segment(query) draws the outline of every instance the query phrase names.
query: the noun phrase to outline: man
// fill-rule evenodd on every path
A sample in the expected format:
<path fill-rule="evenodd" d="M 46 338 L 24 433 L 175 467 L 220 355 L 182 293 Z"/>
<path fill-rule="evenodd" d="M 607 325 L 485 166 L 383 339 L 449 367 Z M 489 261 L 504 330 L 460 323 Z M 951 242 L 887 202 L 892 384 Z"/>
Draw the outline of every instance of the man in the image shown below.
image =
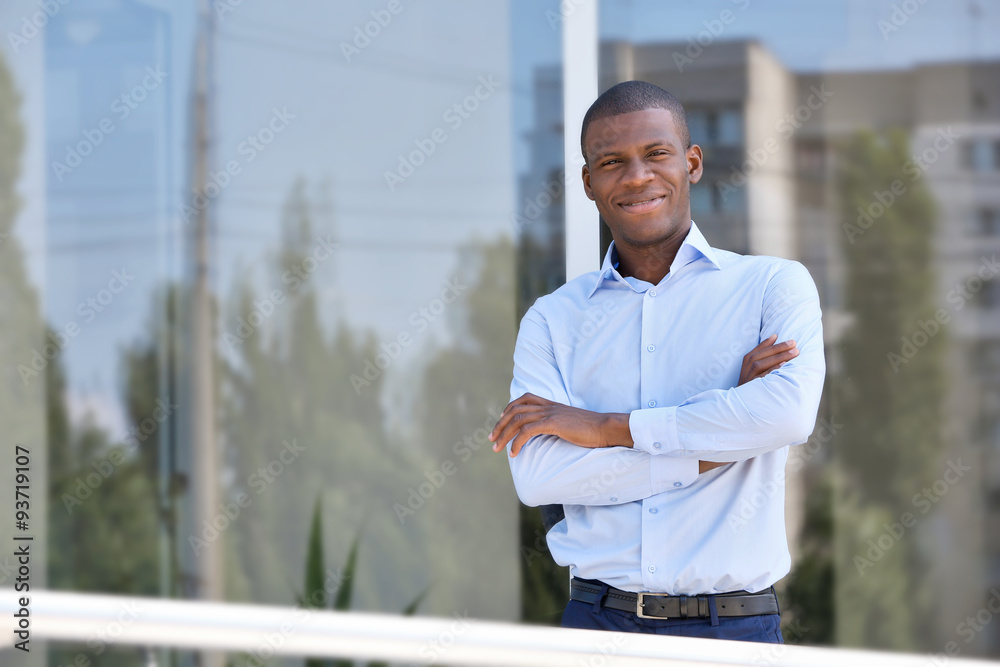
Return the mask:
<path fill-rule="evenodd" d="M 745 256 L 711 247 L 691 219 L 689 191 L 702 175 L 702 150 L 691 142 L 682 105 L 668 92 L 645 82 L 631 81 L 614 86 L 599 97 L 584 117 L 581 139 L 584 189 L 611 230 L 613 240 L 600 271 L 584 274 L 535 302 L 522 319 L 515 349 L 511 400 L 490 436 L 496 452 L 506 444 L 517 495 L 528 506 L 563 504 L 566 516 L 546 534 L 551 556 L 572 573 L 571 598 L 563 615 L 563 626 L 781 643 L 779 610 L 772 585 L 791 568 L 784 523 L 784 469 L 789 446 L 806 442 L 814 427 L 825 374 L 820 305 L 815 284 L 801 263 L 771 256 Z"/>

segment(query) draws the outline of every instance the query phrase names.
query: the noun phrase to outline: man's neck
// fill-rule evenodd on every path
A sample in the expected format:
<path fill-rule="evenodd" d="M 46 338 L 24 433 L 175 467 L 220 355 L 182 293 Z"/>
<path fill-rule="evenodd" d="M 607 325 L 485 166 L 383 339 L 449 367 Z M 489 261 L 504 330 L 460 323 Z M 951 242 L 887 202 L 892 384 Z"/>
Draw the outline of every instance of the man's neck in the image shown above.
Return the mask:
<path fill-rule="evenodd" d="M 649 283 L 656 285 L 668 274 L 670 267 L 690 229 L 690 221 L 687 226 L 656 245 L 642 247 L 623 244 L 615 241 L 619 261 L 618 272 L 623 277 L 631 276 Z"/>

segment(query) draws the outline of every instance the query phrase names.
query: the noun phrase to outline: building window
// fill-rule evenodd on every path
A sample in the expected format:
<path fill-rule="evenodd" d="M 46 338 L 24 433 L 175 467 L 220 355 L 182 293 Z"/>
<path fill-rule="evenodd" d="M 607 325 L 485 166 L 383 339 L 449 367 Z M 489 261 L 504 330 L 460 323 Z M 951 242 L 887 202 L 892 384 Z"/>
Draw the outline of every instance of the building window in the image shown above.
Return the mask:
<path fill-rule="evenodd" d="M 686 113 L 687 120 L 692 143 L 704 146 L 735 147 L 742 146 L 744 139 L 742 110 L 737 108 L 716 110 L 694 109 Z"/>
<path fill-rule="evenodd" d="M 978 306 L 982 308 L 994 309 L 1000 307 L 1000 279 L 991 279 L 982 281 L 982 287 L 979 291 L 975 293 L 974 299 Z"/>
<path fill-rule="evenodd" d="M 975 223 L 974 228 L 979 235 L 993 237 L 1000 236 L 1000 210 L 990 207 L 980 207 L 975 214 Z"/>
<path fill-rule="evenodd" d="M 708 115 L 706 111 L 698 109 L 686 112 L 686 117 L 692 144 L 705 145 L 709 144 L 709 132 Z"/>
<path fill-rule="evenodd" d="M 737 147 L 743 145 L 743 113 L 738 109 L 730 109 L 719 112 L 716 118 L 716 142 L 721 146 Z"/>
<path fill-rule="evenodd" d="M 713 191 L 717 189 L 714 183 L 710 184 L 704 181 L 692 186 L 690 192 L 690 199 L 692 214 L 694 216 L 701 214 L 713 212 Z"/>
<path fill-rule="evenodd" d="M 983 172 L 994 171 L 1000 169 L 1000 140 L 992 140 L 982 138 L 970 140 L 963 145 L 963 161 L 966 168 L 974 171 Z"/>

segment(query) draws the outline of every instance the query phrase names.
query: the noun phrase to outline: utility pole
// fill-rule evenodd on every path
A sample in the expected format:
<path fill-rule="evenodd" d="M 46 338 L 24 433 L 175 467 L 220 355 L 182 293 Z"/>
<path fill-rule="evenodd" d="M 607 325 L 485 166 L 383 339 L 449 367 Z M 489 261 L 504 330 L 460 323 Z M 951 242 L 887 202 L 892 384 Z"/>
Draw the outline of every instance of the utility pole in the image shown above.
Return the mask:
<path fill-rule="evenodd" d="M 191 411 L 191 462 L 193 526 L 196 531 L 200 530 L 206 520 L 210 523 L 218 506 L 219 462 L 215 398 L 214 321 L 212 303 L 209 240 L 210 230 L 209 201 L 204 197 L 205 204 L 197 209 L 194 250 L 194 283 L 191 298 L 191 316 L 192 338 L 189 403 Z M 209 0 L 200 0 L 195 72 L 196 84 L 194 99 L 194 145 L 193 186 L 196 193 L 202 193 L 207 182 L 211 149 L 212 80 L 214 47 L 214 21 Z M 196 597 L 206 601 L 218 601 L 222 599 L 221 539 L 209 541 L 196 558 Z M 222 653 L 206 651 L 201 653 L 200 667 L 223 667 Z"/>

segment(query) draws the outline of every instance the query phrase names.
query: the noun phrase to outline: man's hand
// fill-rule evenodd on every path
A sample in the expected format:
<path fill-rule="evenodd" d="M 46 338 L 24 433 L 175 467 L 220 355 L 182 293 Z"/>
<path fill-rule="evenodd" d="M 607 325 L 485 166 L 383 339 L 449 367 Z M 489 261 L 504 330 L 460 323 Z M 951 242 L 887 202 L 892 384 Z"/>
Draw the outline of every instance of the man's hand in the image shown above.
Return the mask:
<path fill-rule="evenodd" d="M 579 446 L 590 448 L 598 448 L 619 445 L 630 447 L 633 443 L 628 426 L 628 413 L 599 413 L 565 405 L 527 393 L 508 404 L 501 414 L 500 419 L 490 434 L 489 439 L 494 442 L 493 451 L 499 451 L 512 437 L 511 456 L 515 456 L 531 437 L 541 434 L 555 435 Z"/>
<path fill-rule="evenodd" d="M 627 413 L 599 413 L 565 405 L 527 393 L 508 404 L 489 436 L 495 451 L 499 451 L 513 438 L 511 457 L 516 456 L 531 437 L 542 434 L 554 435 L 582 447 L 593 448 L 616 446 L 631 447 L 634 443 L 629 429 Z M 772 345 L 777 336 L 773 335 L 763 341 L 744 357 L 738 386 L 763 376 L 799 354 L 794 340 Z M 699 472 L 702 473 L 729 463 L 699 461 Z"/>
<path fill-rule="evenodd" d="M 794 340 L 790 340 L 777 344 L 772 344 L 778 335 L 773 334 L 759 344 L 744 357 L 738 386 L 745 384 L 751 380 L 763 376 L 799 354 Z M 699 461 L 699 474 L 727 464 L 730 462 L 713 462 Z"/>
<path fill-rule="evenodd" d="M 787 361 L 796 357 L 799 353 L 794 340 L 790 340 L 777 344 L 772 344 L 778 335 L 773 334 L 759 344 L 744 357 L 738 387 L 752 380 L 765 375 Z"/>

